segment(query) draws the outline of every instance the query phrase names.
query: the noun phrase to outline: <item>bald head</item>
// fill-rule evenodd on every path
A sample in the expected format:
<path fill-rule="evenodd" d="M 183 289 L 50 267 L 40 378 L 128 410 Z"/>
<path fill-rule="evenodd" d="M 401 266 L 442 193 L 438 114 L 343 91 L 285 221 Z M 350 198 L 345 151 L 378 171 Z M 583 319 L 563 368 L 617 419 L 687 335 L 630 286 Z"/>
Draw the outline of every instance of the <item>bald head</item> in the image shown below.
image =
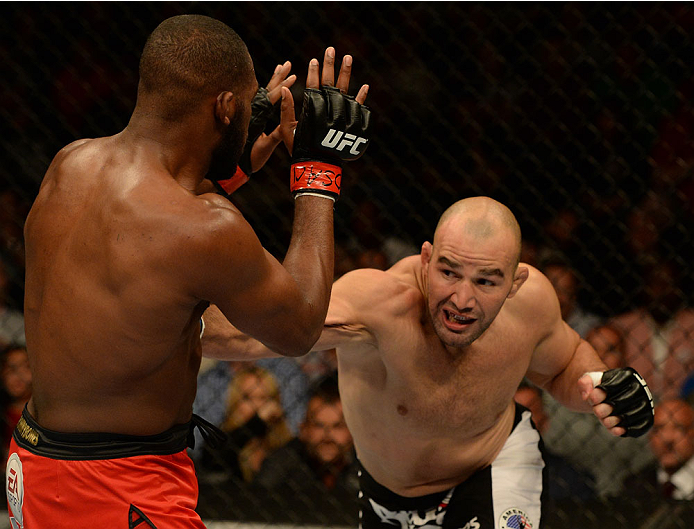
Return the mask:
<path fill-rule="evenodd" d="M 251 85 L 255 80 L 251 58 L 243 41 L 231 28 L 216 19 L 199 15 L 182 15 L 167 19 L 156 28 L 147 40 L 140 61 L 140 83 L 138 93 L 138 105 L 142 104 L 144 100 L 165 118 L 174 120 L 197 109 L 200 102 L 209 97 L 215 97 L 223 91 L 238 92 Z"/>
<path fill-rule="evenodd" d="M 438 236 L 444 228 L 454 227 L 473 239 L 484 241 L 497 237 L 509 237 L 512 242 L 514 253 L 513 259 L 516 265 L 519 263 L 521 248 L 521 232 L 520 227 L 515 217 L 509 208 L 499 202 L 488 197 L 471 197 L 459 201 L 450 206 L 442 215 L 437 225 L 434 237 L 434 247 L 436 247 Z"/>

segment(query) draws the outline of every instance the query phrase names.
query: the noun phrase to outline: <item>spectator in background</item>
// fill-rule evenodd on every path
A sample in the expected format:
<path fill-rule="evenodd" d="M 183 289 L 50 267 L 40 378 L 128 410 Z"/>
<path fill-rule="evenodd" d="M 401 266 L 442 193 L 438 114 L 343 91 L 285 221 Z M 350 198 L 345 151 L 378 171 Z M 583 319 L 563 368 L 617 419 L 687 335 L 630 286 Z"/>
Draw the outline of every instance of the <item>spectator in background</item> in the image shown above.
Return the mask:
<path fill-rule="evenodd" d="M 382 250 L 374 249 L 365 249 L 357 254 L 356 259 L 356 268 L 369 268 L 383 270 L 389 269 L 388 259 L 386 255 Z"/>
<path fill-rule="evenodd" d="M 7 458 L 9 445 L 11 436 L 25 406 L 31 396 L 32 388 L 32 379 L 26 347 L 18 345 L 12 345 L 3 351 L 1 359 L 2 391 L 2 422 L 0 426 L 2 434 L 2 453 L 3 461 Z"/>
<path fill-rule="evenodd" d="M 350 229 L 350 239 L 345 242 L 345 246 L 353 255 L 358 256 L 372 250 L 373 253 L 364 255 L 366 264 L 360 266 L 355 262 L 355 267 L 374 267 L 380 269 L 387 269 L 404 257 L 418 253 L 418 248 L 408 241 L 395 234 L 397 225 L 389 215 L 387 209 L 384 204 L 369 197 L 357 203 L 353 210 L 349 225 Z M 375 258 L 377 266 L 372 265 Z"/>
<path fill-rule="evenodd" d="M 574 329 L 583 339 L 591 329 L 600 323 L 600 317 L 584 310 L 578 303 L 579 284 L 579 280 L 574 269 L 566 263 L 557 259 L 552 260 L 548 260 L 543 263 L 542 270 L 552 284 L 556 292 L 560 305 L 562 317 L 572 329 Z"/>
<path fill-rule="evenodd" d="M 694 370 L 694 310 L 686 307 L 684 296 L 678 285 L 678 266 L 674 263 L 663 260 L 655 260 L 643 272 L 643 302 L 640 308 L 611 319 L 610 324 L 624 336 L 625 354 L 625 362 L 639 372 L 647 381 L 656 400 L 679 396 L 687 375 Z"/>
<path fill-rule="evenodd" d="M 302 371 L 308 378 L 310 384 L 314 384 L 323 378 L 328 376 L 338 368 L 336 349 L 330 349 L 323 351 L 315 351 L 301 357 L 295 359 Z"/>
<path fill-rule="evenodd" d="M 336 280 L 346 273 L 356 268 L 356 264 L 353 256 L 350 251 L 346 248 L 345 244 L 335 240 L 334 250 L 335 248 L 334 271 L 334 279 Z"/>
<path fill-rule="evenodd" d="M 609 369 L 613 369 L 626 366 L 625 357 L 625 349 L 623 337 L 619 331 L 610 325 L 604 325 L 591 329 L 587 334 L 586 339 L 593 347 Z"/>
<path fill-rule="evenodd" d="M 240 369 L 232 380 L 227 397 L 226 415 L 220 428 L 228 434 L 227 442 L 220 449 L 214 449 L 208 446 L 204 446 L 199 468 L 204 473 L 221 474 L 223 478 L 240 478 L 247 482 L 251 482 L 267 456 L 290 441 L 292 437 L 281 404 L 277 380 L 267 371 L 257 366 L 247 365 Z"/>
<path fill-rule="evenodd" d="M 302 424 L 299 436 L 267 458 L 256 478 L 256 485 L 268 490 L 266 504 L 270 511 L 274 511 L 273 499 L 277 502 L 276 513 L 302 513 L 297 521 L 295 514 L 282 520 L 325 525 L 356 525 L 358 512 L 357 495 L 359 490 L 353 441 L 344 419 L 335 373 L 319 382 L 310 398 L 306 418 Z"/>
<path fill-rule="evenodd" d="M 554 502 L 568 500 L 588 501 L 595 497 L 593 478 L 588 473 L 577 470 L 564 458 L 546 449 L 543 455 L 547 471 L 547 492 L 549 500 Z M 533 421 L 540 434 L 544 436 L 550 426 L 550 419 L 545 410 L 543 400 L 543 391 L 538 387 L 524 381 L 516 391 L 514 399 L 517 403 L 527 408 L 531 412 Z"/>
<path fill-rule="evenodd" d="M 684 400 L 676 398 L 664 400 L 656 406 L 654 424 L 649 434 L 650 448 L 656 459 L 654 463 L 642 471 L 626 480 L 621 494 L 613 500 L 615 504 L 621 506 L 617 511 L 631 514 L 628 527 L 640 527 L 644 520 L 650 520 L 650 527 L 662 529 L 690 527 L 694 514 L 694 409 Z"/>
<path fill-rule="evenodd" d="M 217 426 L 221 425 L 227 415 L 227 399 L 234 377 L 247 366 L 256 365 L 270 372 L 277 381 L 283 410 L 292 435 L 298 435 L 299 427 L 305 416 L 309 393 L 309 378 L 302 370 L 295 358 L 282 357 L 261 359 L 253 362 L 231 362 L 203 359 L 198 377 L 198 389 L 194 403 L 194 412 Z M 201 434 L 196 430 L 196 447 L 190 454 L 194 461 L 199 461 L 204 443 Z"/>
<path fill-rule="evenodd" d="M 9 296 L 10 282 L 10 277 L 4 261 L 0 258 L 0 349 L 12 344 L 26 345 L 24 329 L 24 319 L 22 313 L 11 308 Z"/>
<path fill-rule="evenodd" d="M 635 496 L 647 498 L 655 494 L 662 498 L 677 500 L 694 500 L 694 409 L 684 400 L 678 398 L 665 400 L 656 406 L 654 426 L 649 434 L 650 447 L 656 459 L 655 463 L 631 479 L 625 481 L 625 491 Z"/>

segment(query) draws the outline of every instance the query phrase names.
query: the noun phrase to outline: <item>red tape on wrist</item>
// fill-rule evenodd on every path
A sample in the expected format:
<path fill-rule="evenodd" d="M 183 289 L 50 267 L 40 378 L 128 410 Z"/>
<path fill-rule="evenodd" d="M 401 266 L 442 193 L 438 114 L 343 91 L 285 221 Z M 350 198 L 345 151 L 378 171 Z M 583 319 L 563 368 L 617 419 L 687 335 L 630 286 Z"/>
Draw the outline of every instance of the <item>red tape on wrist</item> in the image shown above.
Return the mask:
<path fill-rule="evenodd" d="M 235 191 L 249 180 L 249 176 L 244 173 L 238 166 L 236 171 L 232 177 L 228 179 L 224 180 L 220 180 L 217 182 L 227 194 L 231 195 Z"/>
<path fill-rule="evenodd" d="M 312 190 L 332 193 L 339 196 L 340 194 L 342 171 L 339 166 L 321 162 L 311 161 L 309 162 L 302 162 L 293 164 L 291 168 L 291 175 L 290 188 L 292 192 L 303 190 Z"/>

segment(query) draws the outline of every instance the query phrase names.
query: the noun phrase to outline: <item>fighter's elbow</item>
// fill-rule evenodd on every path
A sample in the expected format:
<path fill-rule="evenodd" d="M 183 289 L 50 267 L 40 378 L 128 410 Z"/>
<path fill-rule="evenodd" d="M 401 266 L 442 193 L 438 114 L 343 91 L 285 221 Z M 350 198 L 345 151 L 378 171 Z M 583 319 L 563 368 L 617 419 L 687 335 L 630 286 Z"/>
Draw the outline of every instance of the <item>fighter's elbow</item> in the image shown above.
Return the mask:
<path fill-rule="evenodd" d="M 317 338 L 308 340 L 304 337 L 296 337 L 298 338 L 284 340 L 281 344 L 269 347 L 277 354 L 287 357 L 301 357 L 308 353 L 317 340 Z"/>
<path fill-rule="evenodd" d="M 294 326 L 289 332 L 283 333 L 281 340 L 274 344 L 268 346 L 275 352 L 283 356 L 292 357 L 300 357 L 310 352 L 318 340 L 320 336 L 322 328 L 322 323 L 319 325 Z"/>

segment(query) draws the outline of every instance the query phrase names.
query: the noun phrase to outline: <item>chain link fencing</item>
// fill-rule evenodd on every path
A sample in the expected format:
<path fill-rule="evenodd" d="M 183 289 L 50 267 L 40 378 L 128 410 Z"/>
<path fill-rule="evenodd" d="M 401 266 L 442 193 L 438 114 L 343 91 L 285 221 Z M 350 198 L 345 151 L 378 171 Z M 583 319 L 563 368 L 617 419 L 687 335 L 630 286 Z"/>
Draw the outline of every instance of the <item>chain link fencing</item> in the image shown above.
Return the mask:
<path fill-rule="evenodd" d="M 22 224 L 53 155 L 74 139 L 115 134 L 126 125 L 135 102 L 139 54 L 149 33 L 166 17 L 186 13 L 207 14 L 230 24 L 248 44 L 260 85 L 268 81 L 277 63 L 290 60 L 299 79 L 292 91 L 299 98 L 308 59 L 321 56 L 326 44 L 354 56 L 353 88 L 367 82 L 371 87 L 367 102 L 374 114 L 373 140 L 364 158 L 346 166 L 341 200 L 336 206 L 336 276 L 358 266 L 385 268 L 430 240 L 440 214 L 455 200 L 472 195 L 489 195 L 510 206 L 524 230 L 523 260 L 544 270 L 557 289 L 565 318 L 615 365 L 634 365 L 651 384 L 657 400 L 690 394 L 694 364 L 692 244 L 694 213 L 694 113 L 691 102 L 694 89 L 694 6 L 684 3 L 287 3 L 112 2 L 104 3 L 0 3 L 1 134 L 0 149 L 0 287 L 6 314 L 21 312 L 24 264 Z M 602 434 L 596 421 L 561 410 L 545 395 L 548 422 L 543 433 L 547 447 L 557 458 L 556 489 L 546 516 L 547 527 L 687 527 L 688 501 L 673 504 L 650 501 L 660 496 L 654 470 L 656 445 L 649 438 L 614 440 Z M 268 494 L 252 485 L 252 471 L 231 477 L 240 460 L 227 454 L 201 474 L 201 511 L 205 519 L 300 525 L 357 525 L 354 504 L 338 495 L 336 487 L 310 489 L 294 478 Z M 267 249 L 281 257 L 288 246 L 293 206 L 287 189 L 289 157 L 281 146 L 263 170 L 233 196 Z M 286 416 L 286 440 L 301 434 L 312 383 L 334 368 L 334 356 L 310 356 L 292 367 L 268 365 Z M 233 366 L 210 364 L 203 369 L 197 407 L 226 421 L 229 402 L 213 395 L 228 394 L 239 373 Z M 3 322 L 2 345 L 20 341 L 15 324 Z M 685 436 L 694 454 L 694 425 Z M 267 457 L 276 449 L 262 445 Z M 643 499 L 629 499 L 642 490 Z"/>

